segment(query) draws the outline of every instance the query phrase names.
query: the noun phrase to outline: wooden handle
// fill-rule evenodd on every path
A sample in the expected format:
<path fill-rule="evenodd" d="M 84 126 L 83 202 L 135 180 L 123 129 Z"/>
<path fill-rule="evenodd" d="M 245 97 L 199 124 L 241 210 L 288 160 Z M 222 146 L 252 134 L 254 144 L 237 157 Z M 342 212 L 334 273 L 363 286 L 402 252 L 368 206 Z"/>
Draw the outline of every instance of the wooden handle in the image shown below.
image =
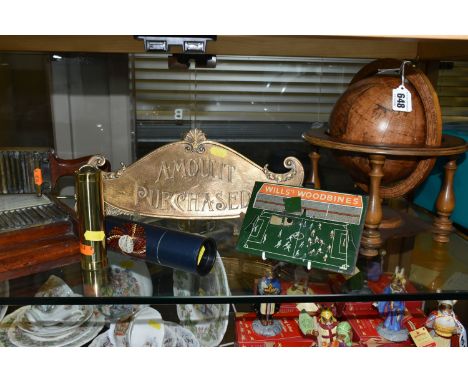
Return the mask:
<path fill-rule="evenodd" d="M 65 159 L 58 158 L 54 152 L 49 155 L 50 170 L 51 184 L 52 189 L 54 189 L 59 178 L 63 176 L 69 175 L 73 175 L 79 168 L 87 163 L 91 156 L 87 156 L 69 160 Z M 110 165 L 108 161 L 106 161 L 105 165 L 101 167 L 102 170 L 107 171 L 111 171 Z"/>

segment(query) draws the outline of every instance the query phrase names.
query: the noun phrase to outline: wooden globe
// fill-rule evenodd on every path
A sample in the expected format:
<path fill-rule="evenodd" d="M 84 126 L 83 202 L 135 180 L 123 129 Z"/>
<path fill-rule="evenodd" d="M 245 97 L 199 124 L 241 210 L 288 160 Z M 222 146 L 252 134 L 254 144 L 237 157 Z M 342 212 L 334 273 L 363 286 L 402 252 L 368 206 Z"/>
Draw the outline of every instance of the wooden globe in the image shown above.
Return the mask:
<path fill-rule="evenodd" d="M 343 142 L 373 146 L 398 147 L 419 147 L 440 145 L 442 136 L 440 109 L 436 93 L 426 76 L 420 71 L 416 69 L 407 70 L 405 87 L 412 93 L 412 112 L 392 111 L 392 90 L 401 85 L 401 76 L 377 75 L 377 69 L 398 68 L 401 63 L 396 60 L 377 60 L 364 67 L 355 77 L 348 88 L 336 102 L 329 120 L 329 132 L 330 136 Z M 387 155 L 383 169 L 384 175 L 381 182 L 381 197 L 396 197 L 406 194 L 424 180 L 432 169 L 435 160 L 431 158 L 423 160 L 415 158 L 393 157 Z M 336 157 L 342 163 L 359 186 L 367 191 L 370 167 L 367 155 L 344 152 L 335 152 Z"/>

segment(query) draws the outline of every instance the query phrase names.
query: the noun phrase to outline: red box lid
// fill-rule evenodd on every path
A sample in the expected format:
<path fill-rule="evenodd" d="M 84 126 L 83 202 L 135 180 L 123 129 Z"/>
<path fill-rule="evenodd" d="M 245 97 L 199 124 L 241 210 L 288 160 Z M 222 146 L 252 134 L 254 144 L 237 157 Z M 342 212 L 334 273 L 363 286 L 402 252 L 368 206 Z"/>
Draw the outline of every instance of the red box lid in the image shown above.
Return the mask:
<path fill-rule="evenodd" d="M 255 313 L 238 313 L 235 322 L 236 338 L 238 346 L 251 347 L 284 346 L 282 347 L 306 347 L 315 346 L 315 342 L 313 338 L 304 336 L 300 330 L 297 321 L 293 318 L 277 314 L 276 314 L 274 318 L 279 320 L 283 328 L 282 332 L 275 336 L 271 337 L 262 336 L 256 333 L 252 328 L 252 324 L 257 318 Z"/>

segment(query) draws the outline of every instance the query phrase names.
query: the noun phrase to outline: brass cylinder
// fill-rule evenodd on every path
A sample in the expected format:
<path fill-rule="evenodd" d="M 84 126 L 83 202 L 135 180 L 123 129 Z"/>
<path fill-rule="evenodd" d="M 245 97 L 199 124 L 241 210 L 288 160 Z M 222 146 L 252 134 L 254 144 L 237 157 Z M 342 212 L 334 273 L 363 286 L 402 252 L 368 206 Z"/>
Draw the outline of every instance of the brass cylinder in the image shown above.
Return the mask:
<path fill-rule="evenodd" d="M 109 284 L 109 268 L 103 268 L 95 271 L 88 271 L 82 270 L 83 295 L 87 297 L 99 297 L 106 296 L 106 292 L 108 288 Z"/>
<path fill-rule="evenodd" d="M 107 260 L 105 243 L 104 222 L 104 208 L 102 186 L 102 174 L 100 170 L 93 166 L 89 165 L 84 165 L 75 173 L 77 200 L 77 212 L 79 223 L 79 232 L 81 259 L 81 266 L 83 270 L 90 271 L 95 271 L 103 268 L 107 266 Z"/>

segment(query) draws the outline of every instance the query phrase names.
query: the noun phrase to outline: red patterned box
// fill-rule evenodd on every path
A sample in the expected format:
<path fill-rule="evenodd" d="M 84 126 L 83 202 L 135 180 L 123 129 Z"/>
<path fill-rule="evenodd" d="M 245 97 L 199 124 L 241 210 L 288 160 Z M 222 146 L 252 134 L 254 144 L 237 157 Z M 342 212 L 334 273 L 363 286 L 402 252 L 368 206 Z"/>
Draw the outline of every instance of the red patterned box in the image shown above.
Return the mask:
<path fill-rule="evenodd" d="M 415 346 L 410 337 L 407 341 L 396 343 L 386 340 L 380 337 L 377 331 L 378 325 L 382 323 L 383 319 L 378 314 L 376 309 L 368 311 L 358 309 L 353 311 L 347 311 L 347 318 L 353 330 L 353 341 L 359 342 L 360 346 Z M 412 309 L 404 318 L 402 324 L 410 331 L 422 327 L 426 321 L 426 317 L 423 311 L 419 309 Z"/>
<path fill-rule="evenodd" d="M 348 302 L 344 304 L 343 313 L 343 317 L 347 319 L 358 318 L 373 318 L 379 316 L 377 308 L 373 306 L 373 301 L 369 302 Z"/>
<path fill-rule="evenodd" d="M 374 310 L 372 301 L 367 302 L 348 302 L 344 304 L 344 313 L 346 317 L 346 312 L 364 311 L 363 315 L 365 315 Z M 388 286 L 391 280 L 392 274 L 383 274 L 377 282 L 368 281 L 368 285 L 374 294 L 382 294 L 386 286 Z M 345 281 L 344 276 L 337 274 L 330 274 L 329 280 L 330 287 L 333 293 L 341 293 L 341 287 Z M 408 310 L 413 311 L 422 309 L 423 305 L 423 301 L 406 301 L 405 305 Z M 406 286 L 407 293 L 415 293 L 418 291 L 411 282 L 407 281 Z"/>
<path fill-rule="evenodd" d="M 296 320 L 291 317 L 279 316 L 274 318 L 279 320 L 283 329 L 281 333 L 276 336 L 270 337 L 265 337 L 257 334 L 252 328 L 252 324 L 257 317 L 254 313 L 238 313 L 236 316 L 236 320 L 235 325 L 237 346 L 244 347 L 309 347 L 317 345 L 313 338 L 303 336 Z"/>

